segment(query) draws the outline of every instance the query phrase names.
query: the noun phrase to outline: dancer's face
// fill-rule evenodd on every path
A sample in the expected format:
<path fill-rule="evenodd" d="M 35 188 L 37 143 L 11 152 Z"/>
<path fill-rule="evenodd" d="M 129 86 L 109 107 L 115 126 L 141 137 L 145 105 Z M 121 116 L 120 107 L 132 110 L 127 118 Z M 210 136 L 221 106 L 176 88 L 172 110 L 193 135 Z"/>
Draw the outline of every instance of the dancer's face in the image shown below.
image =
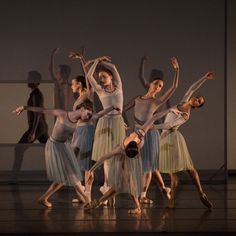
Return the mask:
<path fill-rule="evenodd" d="M 73 93 L 79 92 L 77 91 L 81 89 L 81 82 L 77 82 L 74 78 L 72 81 L 71 88 Z"/>
<path fill-rule="evenodd" d="M 98 75 L 99 77 L 99 79 L 102 85 L 104 86 L 108 86 L 112 84 L 112 75 L 111 75 L 104 71 L 100 71 Z"/>
<path fill-rule="evenodd" d="M 91 119 L 92 115 L 92 111 L 83 107 L 81 107 L 80 110 L 80 116 L 81 120 L 85 121 L 89 121 L 87 120 Z"/>
<path fill-rule="evenodd" d="M 204 98 L 201 96 L 197 97 L 192 97 L 190 100 L 191 106 L 193 107 L 197 107 L 195 108 L 202 106 L 200 105 L 204 104 Z"/>
<path fill-rule="evenodd" d="M 150 92 L 159 93 L 161 90 L 163 86 L 164 85 L 162 80 L 155 80 L 151 82 L 149 86 L 149 88 Z"/>

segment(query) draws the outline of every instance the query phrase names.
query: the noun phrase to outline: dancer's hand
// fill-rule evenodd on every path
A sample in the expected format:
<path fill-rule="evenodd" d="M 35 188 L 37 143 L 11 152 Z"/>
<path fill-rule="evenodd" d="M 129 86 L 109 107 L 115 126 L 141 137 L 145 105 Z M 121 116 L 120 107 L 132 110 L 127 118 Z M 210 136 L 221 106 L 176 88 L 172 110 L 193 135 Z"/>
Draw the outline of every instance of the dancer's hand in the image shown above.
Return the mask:
<path fill-rule="evenodd" d="M 60 50 L 60 48 L 56 47 L 58 48 L 55 48 L 53 49 L 51 54 L 54 55 L 54 54 L 58 54 Z"/>
<path fill-rule="evenodd" d="M 24 106 L 21 106 L 17 107 L 14 111 L 13 109 L 12 113 L 16 113 L 16 115 L 20 115 L 24 110 Z"/>
<path fill-rule="evenodd" d="M 121 109 L 118 107 L 113 106 L 113 109 L 117 111 L 121 112 Z"/>
<path fill-rule="evenodd" d="M 172 67 L 173 65 L 174 69 L 178 70 L 176 69 L 179 69 L 179 67 L 177 59 L 174 57 L 172 57 L 171 59 Z"/>
<path fill-rule="evenodd" d="M 212 72 L 207 72 L 205 76 L 203 77 L 206 77 L 207 80 L 212 80 L 216 77 L 214 77 L 214 73 Z"/>
<path fill-rule="evenodd" d="M 31 133 L 30 133 L 27 139 L 28 139 L 28 142 L 33 142 L 34 141 L 36 136 L 35 133 L 35 132 Z"/>
<path fill-rule="evenodd" d="M 98 62 L 111 62 L 111 57 L 109 56 L 103 56 L 96 59 L 100 61 Z"/>
<path fill-rule="evenodd" d="M 142 57 L 141 60 L 143 62 L 149 60 L 149 56 L 146 56 L 146 55 Z"/>
<path fill-rule="evenodd" d="M 74 59 L 82 59 L 83 58 L 83 54 L 79 52 L 75 52 L 71 51 L 68 56 L 69 58 Z"/>

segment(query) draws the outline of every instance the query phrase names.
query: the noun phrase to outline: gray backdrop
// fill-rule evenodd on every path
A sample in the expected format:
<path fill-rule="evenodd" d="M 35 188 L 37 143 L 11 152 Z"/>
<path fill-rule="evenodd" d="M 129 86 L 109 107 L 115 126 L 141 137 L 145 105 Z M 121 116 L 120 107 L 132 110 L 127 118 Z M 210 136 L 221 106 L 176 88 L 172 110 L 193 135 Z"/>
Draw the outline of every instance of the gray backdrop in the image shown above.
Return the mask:
<path fill-rule="evenodd" d="M 88 59 L 103 55 L 111 56 L 121 75 L 123 82 L 125 103 L 135 96 L 145 92 L 138 80 L 138 71 L 140 60 L 143 55 L 149 55 L 151 60 L 147 62 L 146 73 L 148 77 L 152 68 L 158 68 L 164 72 L 165 90 L 171 85 L 174 71 L 171 66 L 170 59 L 173 55 L 178 58 L 180 66 L 180 78 L 179 87 L 171 100 L 172 105 L 178 102 L 188 87 L 197 79 L 210 70 L 215 72 L 216 80 L 206 82 L 197 94 L 203 94 L 206 98 L 206 103 L 203 108 L 192 112 L 190 121 L 181 128 L 182 132 L 186 139 L 194 162 L 198 169 L 218 169 L 224 162 L 224 60 L 225 50 L 224 46 L 225 34 L 225 0 L 219 0 L 145 0 L 134 1 L 114 0 L 87 1 L 73 0 L 42 0 L 38 1 L 26 0 L 5 0 L 1 2 L 0 15 L 0 38 L 1 48 L 0 59 L 1 63 L 0 80 L 25 80 L 28 71 L 37 70 L 41 72 L 45 80 L 49 80 L 48 63 L 51 50 L 55 47 L 61 47 L 61 53 L 57 56 L 56 63 L 69 64 L 73 68 L 72 77 L 82 71 L 75 61 L 70 61 L 67 55 L 70 50 L 79 50 L 82 45 L 86 47 L 86 55 Z M 0 94 L 1 106 L 8 107 L 6 95 Z M 1 128 L 1 135 L 8 131 L 9 122 Z M 19 94 L 9 90 L 9 95 L 17 100 Z M 2 82 L 0 86 L 5 86 Z M 131 113 L 128 118 L 132 118 Z M 17 136 L 13 133 L 13 137 Z"/>

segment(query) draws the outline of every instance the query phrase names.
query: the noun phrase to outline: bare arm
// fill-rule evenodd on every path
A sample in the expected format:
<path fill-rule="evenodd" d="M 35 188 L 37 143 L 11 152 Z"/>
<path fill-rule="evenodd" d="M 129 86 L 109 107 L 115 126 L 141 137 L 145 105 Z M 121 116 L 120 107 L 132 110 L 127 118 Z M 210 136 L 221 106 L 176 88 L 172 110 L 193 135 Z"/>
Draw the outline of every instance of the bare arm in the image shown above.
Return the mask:
<path fill-rule="evenodd" d="M 23 106 L 19 106 L 21 107 L 18 107 L 14 110 L 12 112 L 17 114 L 15 115 L 19 115 L 25 110 L 36 112 L 52 115 L 59 117 L 64 115 L 65 111 L 64 110 L 56 109 L 48 109 L 40 107 Z"/>
<path fill-rule="evenodd" d="M 202 84 L 207 80 L 211 80 L 214 79 L 214 76 L 212 72 L 209 72 L 207 73 L 201 78 L 190 86 L 188 90 L 185 94 L 181 101 L 183 102 L 188 101 L 194 92 L 199 89 Z"/>
<path fill-rule="evenodd" d="M 174 56 L 172 59 L 171 57 L 171 62 L 175 71 L 173 82 L 172 86 L 159 98 L 158 97 L 158 101 L 159 105 L 161 105 L 165 103 L 173 94 L 177 88 L 178 87 L 179 75 L 179 67 L 177 59 Z"/>
<path fill-rule="evenodd" d="M 103 65 L 111 71 L 113 75 L 114 79 L 116 82 L 117 87 L 118 89 L 122 89 L 122 82 L 118 71 L 115 65 L 107 61 L 102 61 L 101 64 Z"/>
<path fill-rule="evenodd" d="M 51 53 L 50 58 L 49 65 L 48 69 L 49 67 L 49 71 L 51 78 L 51 79 L 55 81 L 56 79 L 54 68 L 54 60 L 55 54 L 59 52 L 59 48 L 55 48 Z"/>
<path fill-rule="evenodd" d="M 103 109 L 103 110 L 99 112 L 94 114 L 91 119 L 96 120 L 100 118 L 110 112 L 115 109 L 115 110 L 120 111 L 120 109 L 118 108 L 114 108 L 116 107 L 113 106 L 109 107 L 105 109 Z"/>
<path fill-rule="evenodd" d="M 169 108 L 169 109 L 159 112 L 154 115 L 153 116 L 152 118 L 147 121 L 146 121 L 144 125 L 140 127 L 145 133 L 152 127 L 155 121 L 161 118 L 167 114 L 168 113 L 169 113 L 172 108 Z"/>
<path fill-rule="evenodd" d="M 141 59 L 141 63 L 139 69 L 139 76 L 141 83 L 146 90 L 148 90 L 149 86 L 149 82 L 145 76 L 145 69 L 144 67 L 145 63 L 148 59 L 148 57 L 147 56 L 143 56 Z"/>
<path fill-rule="evenodd" d="M 90 172 L 92 172 L 96 170 L 103 162 L 115 156 L 116 155 L 120 154 L 122 151 L 122 149 L 120 145 L 116 147 L 112 150 L 112 151 L 102 156 L 90 170 Z"/>

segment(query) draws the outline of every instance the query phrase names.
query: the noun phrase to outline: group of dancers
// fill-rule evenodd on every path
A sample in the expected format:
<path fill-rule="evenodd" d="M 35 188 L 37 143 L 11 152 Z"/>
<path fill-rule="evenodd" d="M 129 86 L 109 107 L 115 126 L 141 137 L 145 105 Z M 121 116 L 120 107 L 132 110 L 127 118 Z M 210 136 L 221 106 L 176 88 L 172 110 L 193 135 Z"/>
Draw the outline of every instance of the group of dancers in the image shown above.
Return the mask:
<path fill-rule="evenodd" d="M 78 197 L 72 201 L 82 201 L 85 210 L 90 210 L 104 204 L 115 206 L 115 195 L 121 193 L 128 193 L 133 201 L 134 207 L 128 213 L 135 214 L 141 214 L 141 204 L 152 204 L 153 201 L 146 196 L 152 177 L 156 178 L 159 187 L 167 201 L 167 208 L 175 208 L 175 196 L 178 184 L 177 172 L 187 171 L 191 177 L 198 191 L 202 203 L 208 208 L 213 207 L 201 185 L 199 176 L 193 164 L 184 138 L 178 130 L 180 126 L 189 120 L 191 109 L 202 107 L 206 99 L 201 96 L 191 97 L 206 80 L 211 80 L 215 77 L 212 72 L 208 72 L 201 78 L 191 85 L 178 104 L 160 112 L 160 107 L 168 101 L 178 87 L 179 75 L 179 65 L 176 58 L 170 59 L 174 70 L 174 76 L 172 85 L 164 94 L 160 95 L 164 84 L 162 79 L 158 76 L 148 81 L 144 74 L 144 64 L 148 58 L 142 57 L 140 75 L 146 89 L 146 93 L 133 99 L 124 106 L 122 81 L 115 65 L 111 62 L 111 58 L 105 56 L 86 61 L 83 53 L 71 52 L 68 56 L 73 59 L 79 59 L 83 69 L 84 74 L 73 78 L 70 86 L 73 92 L 78 94 L 71 111 L 60 109 L 47 109 L 43 107 L 25 106 L 17 107 L 14 111 L 18 116 L 25 110 L 44 115 L 48 114 L 56 117 L 55 125 L 45 147 L 45 160 L 48 179 L 53 182 L 45 193 L 37 201 L 48 208 L 53 207 L 49 198 L 64 185 L 74 187 Z M 95 170 L 103 164 L 104 176 L 104 184 L 99 188 L 103 196 L 99 199 L 92 200 L 91 193 Z M 62 73 L 55 73 L 51 62 L 50 68 L 51 74 L 57 83 L 59 95 L 64 102 L 68 101 L 68 82 L 63 79 Z M 124 123 L 123 114 L 134 106 L 134 128 L 133 132 L 128 131 L 128 124 Z M 103 110 L 94 113 L 94 98 L 95 92 L 103 105 Z M 162 178 L 161 173 L 169 174 L 171 186 L 167 187 Z M 52 61 L 57 49 L 52 52 Z M 163 122 L 155 123 L 162 118 Z M 59 72 L 62 72 L 63 68 L 58 68 Z M 60 90 L 67 91 L 63 95 Z"/>

